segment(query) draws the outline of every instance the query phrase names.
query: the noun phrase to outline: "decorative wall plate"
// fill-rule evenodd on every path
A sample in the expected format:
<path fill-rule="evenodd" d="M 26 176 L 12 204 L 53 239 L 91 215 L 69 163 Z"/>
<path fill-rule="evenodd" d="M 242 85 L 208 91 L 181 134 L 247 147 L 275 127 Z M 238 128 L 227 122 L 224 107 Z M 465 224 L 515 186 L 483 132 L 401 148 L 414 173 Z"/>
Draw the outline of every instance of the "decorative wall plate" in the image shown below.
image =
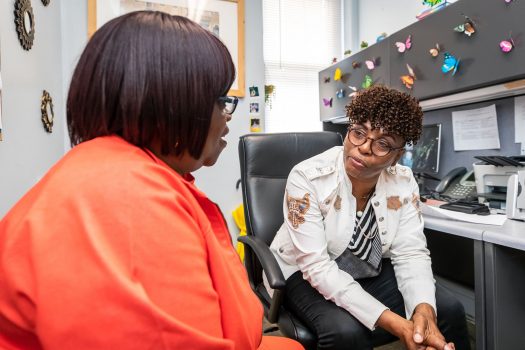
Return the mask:
<path fill-rule="evenodd" d="M 41 98 L 41 119 L 44 127 L 47 132 L 51 134 L 52 130 L 54 119 L 54 112 L 52 99 L 49 93 L 45 90 L 43 90 L 43 94 Z"/>
<path fill-rule="evenodd" d="M 42 2 L 44 6 L 48 6 L 50 2 L 50 0 L 42 0 Z"/>
<path fill-rule="evenodd" d="M 33 44 L 35 32 L 35 24 L 34 15 L 30 0 L 15 0 L 15 7 L 14 11 L 16 28 L 20 42 L 22 46 L 25 50 L 30 50 Z"/>

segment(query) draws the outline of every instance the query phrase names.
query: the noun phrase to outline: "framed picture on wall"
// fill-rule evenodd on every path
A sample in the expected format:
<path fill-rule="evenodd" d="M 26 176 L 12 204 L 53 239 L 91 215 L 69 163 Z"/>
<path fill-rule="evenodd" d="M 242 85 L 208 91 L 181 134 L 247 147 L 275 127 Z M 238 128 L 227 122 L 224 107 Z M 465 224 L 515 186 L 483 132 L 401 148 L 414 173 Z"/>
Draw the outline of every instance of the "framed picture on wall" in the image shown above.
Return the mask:
<path fill-rule="evenodd" d="M 111 19 L 129 12 L 143 10 L 160 11 L 175 15 L 187 17 L 196 22 L 216 35 L 222 40 L 230 52 L 237 72 L 237 76 L 228 94 L 232 96 L 245 97 L 244 70 L 244 0 L 152 0 L 148 1 L 138 0 L 88 0 L 88 33 L 90 37 L 98 28 Z"/>

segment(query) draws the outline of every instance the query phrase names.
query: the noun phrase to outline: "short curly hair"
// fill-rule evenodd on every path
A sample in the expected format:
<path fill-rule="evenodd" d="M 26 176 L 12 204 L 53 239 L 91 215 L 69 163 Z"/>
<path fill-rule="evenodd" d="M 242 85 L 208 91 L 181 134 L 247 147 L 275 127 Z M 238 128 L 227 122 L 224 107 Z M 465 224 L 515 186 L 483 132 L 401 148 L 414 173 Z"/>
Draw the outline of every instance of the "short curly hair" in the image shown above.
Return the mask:
<path fill-rule="evenodd" d="M 346 115 L 349 119 L 350 125 L 357 124 L 362 124 L 369 121 L 373 129 L 383 129 L 385 132 L 401 136 L 405 141 L 409 145 L 417 143 L 421 135 L 422 127 L 423 112 L 417 99 L 406 93 L 381 85 L 375 85 L 367 89 L 359 92 L 346 107 Z"/>

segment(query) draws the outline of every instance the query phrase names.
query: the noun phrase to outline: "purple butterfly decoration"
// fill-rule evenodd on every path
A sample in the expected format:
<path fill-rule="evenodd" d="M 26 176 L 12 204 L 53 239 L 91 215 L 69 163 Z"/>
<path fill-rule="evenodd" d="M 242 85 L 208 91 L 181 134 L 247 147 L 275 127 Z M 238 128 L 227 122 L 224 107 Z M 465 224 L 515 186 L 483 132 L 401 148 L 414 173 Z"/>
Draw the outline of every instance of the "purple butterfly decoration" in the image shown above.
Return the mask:
<path fill-rule="evenodd" d="M 324 106 L 327 106 L 332 107 L 332 102 L 333 98 L 328 98 L 330 99 L 324 98 L 323 97 L 323 102 Z"/>

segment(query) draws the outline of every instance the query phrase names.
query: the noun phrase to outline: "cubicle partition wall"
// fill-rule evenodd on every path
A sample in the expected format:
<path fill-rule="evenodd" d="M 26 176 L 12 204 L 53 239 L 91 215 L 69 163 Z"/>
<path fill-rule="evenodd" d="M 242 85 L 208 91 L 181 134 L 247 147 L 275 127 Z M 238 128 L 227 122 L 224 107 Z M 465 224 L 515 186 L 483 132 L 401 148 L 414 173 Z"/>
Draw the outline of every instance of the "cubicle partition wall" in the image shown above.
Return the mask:
<path fill-rule="evenodd" d="M 365 75 L 370 75 L 374 84 L 385 84 L 408 92 L 419 99 L 424 100 L 525 78 L 525 27 L 522 22 L 525 15 L 525 1 L 485 0 L 461 0 L 403 29 L 339 62 L 334 64 L 319 72 L 319 103 L 321 121 L 330 121 L 344 116 L 344 107 L 353 91 L 350 87 L 362 89 Z M 456 72 L 443 73 L 441 68 L 447 52 L 459 61 Z M 407 64 L 413 69 L 416 79 L 410 89 L 401 82 L 401 77 L 409 74 Z M 473 23 L 475 32 L 470 35 L 454 30 L 467 21 Z M 514 46 L 510 52 L 505 52 L 499 47 L 502 41 L 514 42 Z M 396 43 L 405 43 L 410 36 L 411 48 L 400 53 Z M 438 44 L 439 52 L 435 58 L 430 54 L 430 50 Z M 337 69 L 341 69 L 342 79 L 334 79 L 334 75 Z M 374 68 L 370 70 L 371 64 L 367 65 L 366 61 L 374 62 Z M 324 103 L 331 99 L 333 104 Z M 336 94 L 342 90 L 344 94 Z"/>

